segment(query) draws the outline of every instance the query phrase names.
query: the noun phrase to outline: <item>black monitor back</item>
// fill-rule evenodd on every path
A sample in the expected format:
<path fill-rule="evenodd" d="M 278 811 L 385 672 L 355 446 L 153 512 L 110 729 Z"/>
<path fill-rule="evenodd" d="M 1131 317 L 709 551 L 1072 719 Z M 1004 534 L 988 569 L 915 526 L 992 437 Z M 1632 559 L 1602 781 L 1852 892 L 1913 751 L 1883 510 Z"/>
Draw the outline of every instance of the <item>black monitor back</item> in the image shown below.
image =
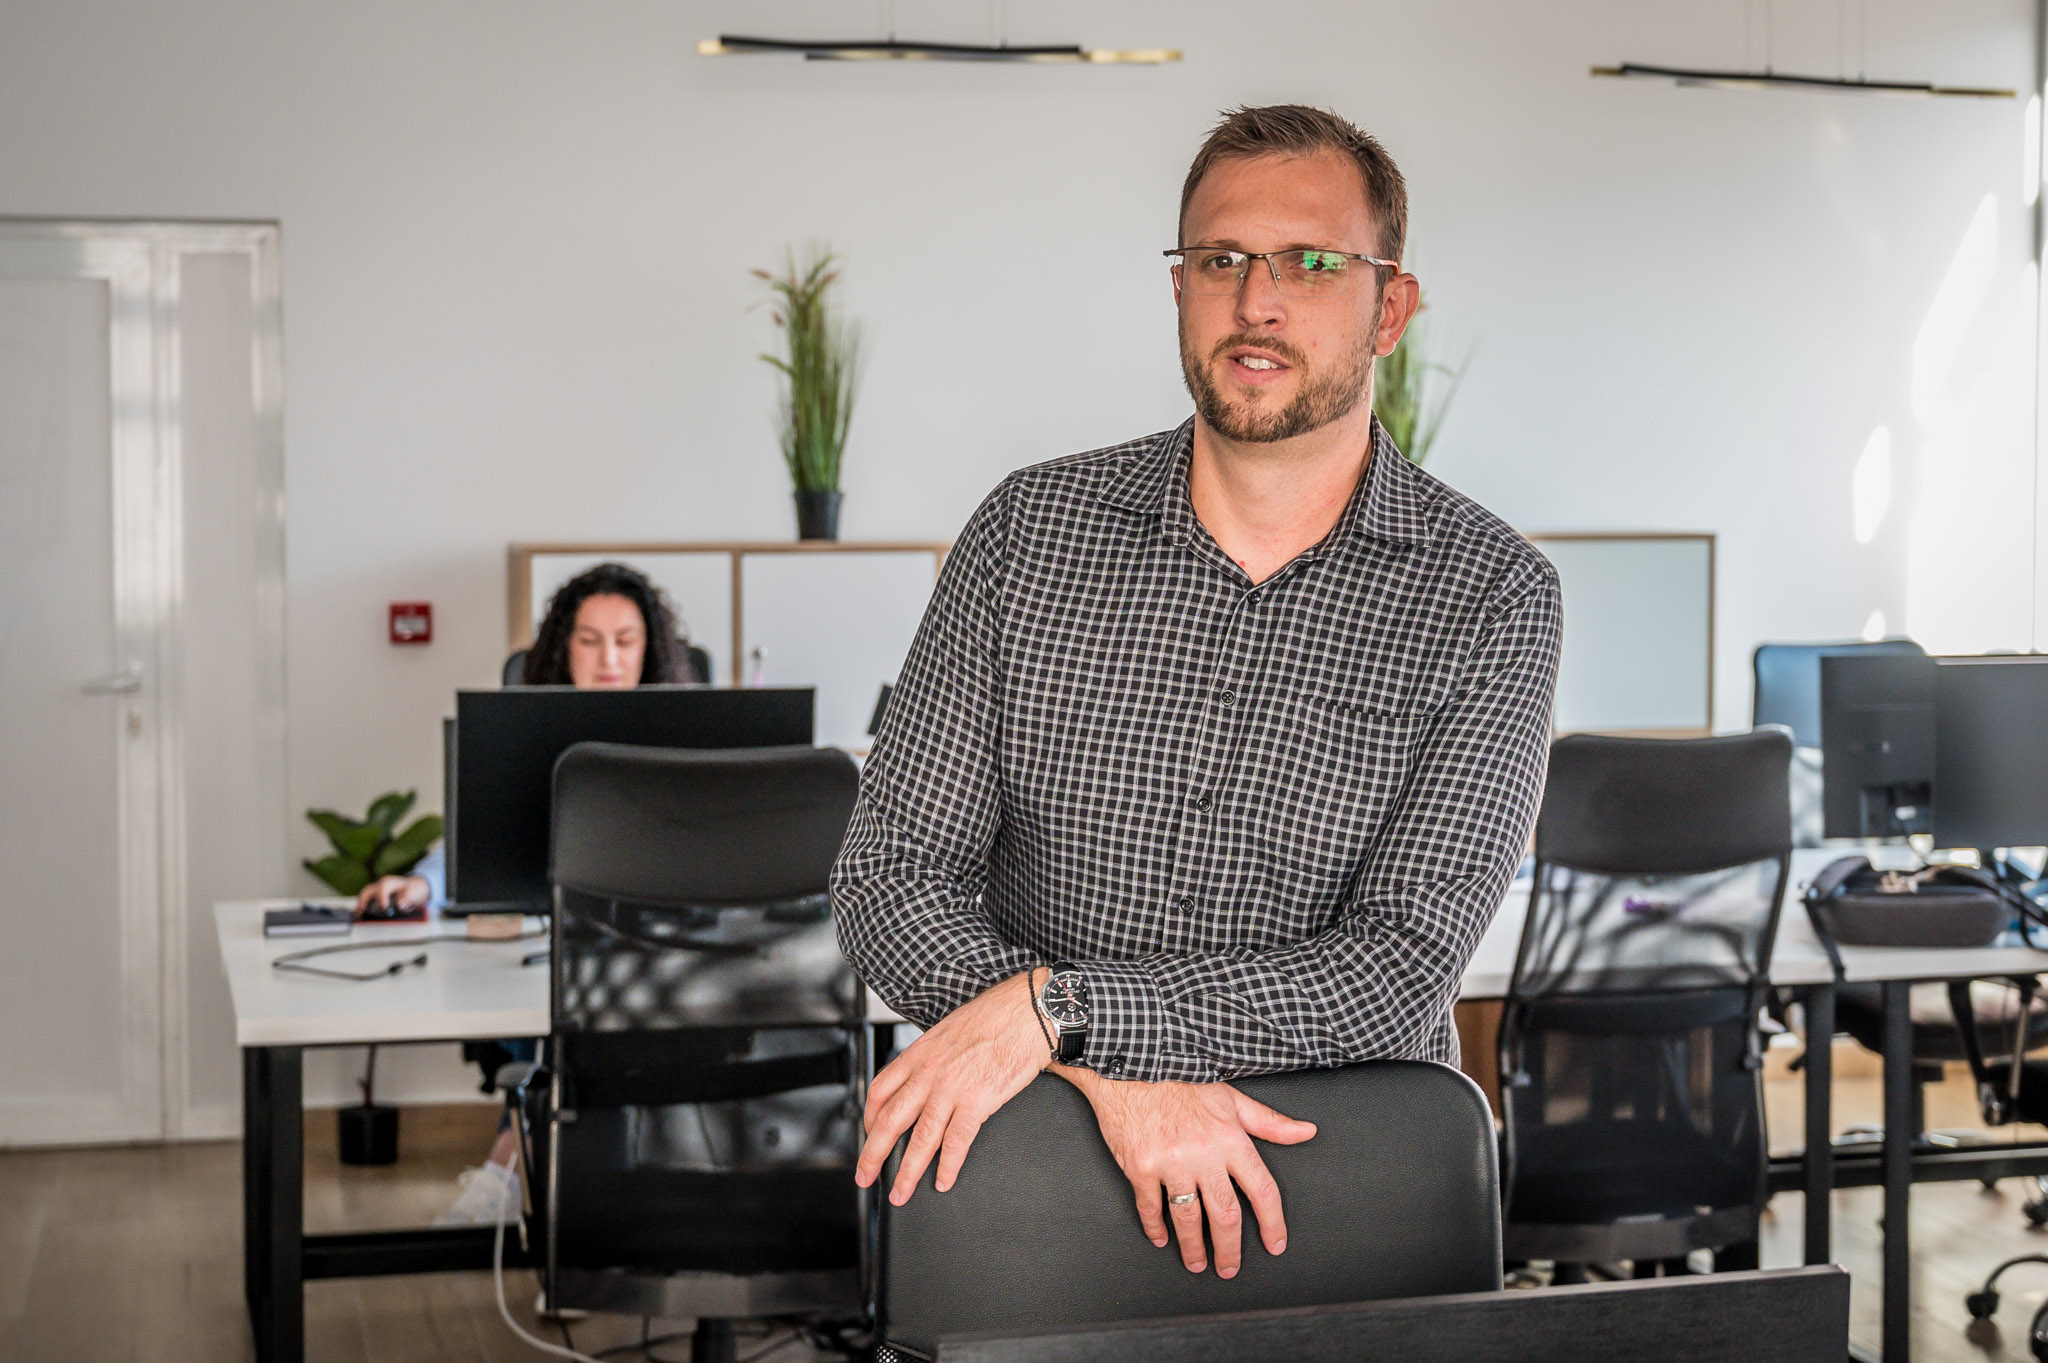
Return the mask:
<path fill-rule="evenodd" d="M 2048 844 L 2048 655 L 1940 658 L 1937 665 L 1934 781 L 1937 792 L 1933 829 L 1935 844 L 1944 848 L 2004 848 Z"/>
<path fill-rule="evenodd" d="M 447 761 L 451 777 L 446 794 L 449 894 L 455 902 L 523 902 L 544 906 L 549 899 L 548 862 L 552 780 L 556 760 L 571 746 L 588 740 L 670 748 L 707 749 L 810 745 L 814 740 L 814 687 L 748 687 L 648 686 L 625 690 L 580 690 L 566 686 L 459 692 Z"/>
<path fill-rule="evenodd" d="M 1925 808 L 1932 797 L 1935 762 L 1935 661 L 1923 655 L 1873 656 L 1828 656 L 1820 659 L 1824 835 L 1831 838 L 1886 837 L 1925 830 Z M 1902 818 L 1897 812 L 1904 807 L 1916 812 Z"/>

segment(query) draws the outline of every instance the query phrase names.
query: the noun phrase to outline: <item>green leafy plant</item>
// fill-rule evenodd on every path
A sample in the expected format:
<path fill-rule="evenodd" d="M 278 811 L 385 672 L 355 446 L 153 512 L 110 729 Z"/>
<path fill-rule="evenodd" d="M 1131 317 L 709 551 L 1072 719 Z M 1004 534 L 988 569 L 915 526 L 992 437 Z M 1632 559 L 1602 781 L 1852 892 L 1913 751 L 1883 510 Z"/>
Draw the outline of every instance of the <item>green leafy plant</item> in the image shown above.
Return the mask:
<path fill-rule="evenodd" d="M 398 826 L 416 802 L 416 791 L 386 793 L 371 803 L 364 819 L 359 821 L 325 809 L 309 810 L 306 818 L 322 830 L 335 850 L 327 856 L 302 862 L 306 869 L 340 894 L 353 896 L 378 877 L 408 873 L 443 834 L 443 818 L 437 814 L 425 814 L 398 832 Z"/>
<path fill-rule="evenodd" d="M 1402 453 L 1418 466 L 1424 463 L 1464 374 L 1464 363 L 1455 370 L 1428 359 L 1424 347 L 1423 303 L 1418 303 L 1417 312 L 1394 351 L 1376 361 L 1373 410 Z M 1431 375 L 1442 375 L 1449 383 L 1430 401 Z"/>
<path fill-rule="evenodd" d="M 800 266 L 793 248 L 788 251 L 784 272 L 778 275 L 756 269 L 752 273 L 766 283 L 774 301 L 773 320 L 785 333 L 786 357 L 763 353 L 760 358 L 778 370 L 784 377 L 781 446 L 795 491 L 822 492 L 838 490 L 841 458 L 853 410 L 860 342 L 858 326 L 835 316 L 830 293 L 842 274 L 830 249 L 814 243 Z"/>

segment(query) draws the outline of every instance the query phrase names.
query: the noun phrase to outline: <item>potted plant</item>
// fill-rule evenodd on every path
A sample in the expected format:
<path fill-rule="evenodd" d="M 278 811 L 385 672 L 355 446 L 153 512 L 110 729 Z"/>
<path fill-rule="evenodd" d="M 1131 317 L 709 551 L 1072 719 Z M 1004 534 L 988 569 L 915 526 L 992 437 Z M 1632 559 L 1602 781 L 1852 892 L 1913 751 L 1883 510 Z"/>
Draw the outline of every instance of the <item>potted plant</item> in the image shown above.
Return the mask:
<path fill-rule="evenodd" d="M 1422 315 L 1427 306 L 1418 300 L 1417 312 L 1394 351 L 1376 361 L 1373 400 L 1374 413 L 1402 453 L 1418 466 L 1424 463 L 1463 376 L 1464 365 L 1455 370 L 1426 358 Z M 1432 404 L 1426 398 L 1431 374 L 1447 376 L 1449 383 Z"/>
<path fill-rule="evenodd" d="M 830 294 L 841 273 L 830 249 L 814 243 L 801 266 L 791 248 L 781 275 L 755 269 L 754 275 L 765 282 L 774 302 L 773 321 L 785 334 L 786 355 L 761 354 L 761 358 L 780 372 L 784 381 L 781 417 L 781 447 L 792 482 L 801 539 L 836 540 L 840 465 L 853 405 L 859 349 L 859 327 L 835 316 Z"/>
<path fill-rule="evenodd" d="M 416 801 L 416 792 L 388 793 L 375 799 L 360 822 L 326 809 L 309 810 L 306 817 L 325 833 L 335 851 L 324 857 L 301 861 L 305 868 L 341 895 L 353 897 L 373 881 L 384 876 L 406 874 L 423 858 L 443 832 L 443 819 L 435 813 L 421 816 L 400 832 L 397 827 Z"/>

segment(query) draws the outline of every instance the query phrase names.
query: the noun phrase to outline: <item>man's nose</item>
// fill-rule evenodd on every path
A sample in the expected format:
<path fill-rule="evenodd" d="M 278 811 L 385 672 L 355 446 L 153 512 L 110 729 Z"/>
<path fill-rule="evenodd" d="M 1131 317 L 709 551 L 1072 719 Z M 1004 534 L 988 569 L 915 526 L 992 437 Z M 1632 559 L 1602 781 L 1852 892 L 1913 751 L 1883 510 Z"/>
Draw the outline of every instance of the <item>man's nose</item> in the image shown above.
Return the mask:
<path fill-rule="evenodd" d="M 1285 319 L 1285 304 L 1279 291 L 1273 262 L 1269 259 L 1255 259 L 1247 262 L 1246 272 L 1237 293 L 1236 312 L 1240 325 L 1248 328 L 1272 324 Z"/>

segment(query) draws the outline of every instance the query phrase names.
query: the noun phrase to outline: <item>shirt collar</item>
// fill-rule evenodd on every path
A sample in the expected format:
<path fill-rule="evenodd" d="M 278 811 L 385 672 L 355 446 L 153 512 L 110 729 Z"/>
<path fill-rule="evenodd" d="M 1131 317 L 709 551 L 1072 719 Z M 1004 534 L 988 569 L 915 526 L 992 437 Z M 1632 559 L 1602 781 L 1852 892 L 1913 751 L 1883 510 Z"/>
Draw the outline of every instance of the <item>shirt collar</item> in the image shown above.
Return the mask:
<path fill-rule="evenodd" d="M 1374 451 L 1360 492 L 1355 492 L 1328 541 L 1333 545 L 1364 539 L 1411 545 L 1426 544 L 1431 534 L 1417 469 L 1404 458 L 1376 417 L 1371 424 Z M 1098 494 L 1105 504 L 1130 511 L 1160 516 L 1170 532 L 1190 528 L 1194 519 L 1187 489 L 1194 423 L 1192 417 L 1177 428 L 1154 439 Z"/>

